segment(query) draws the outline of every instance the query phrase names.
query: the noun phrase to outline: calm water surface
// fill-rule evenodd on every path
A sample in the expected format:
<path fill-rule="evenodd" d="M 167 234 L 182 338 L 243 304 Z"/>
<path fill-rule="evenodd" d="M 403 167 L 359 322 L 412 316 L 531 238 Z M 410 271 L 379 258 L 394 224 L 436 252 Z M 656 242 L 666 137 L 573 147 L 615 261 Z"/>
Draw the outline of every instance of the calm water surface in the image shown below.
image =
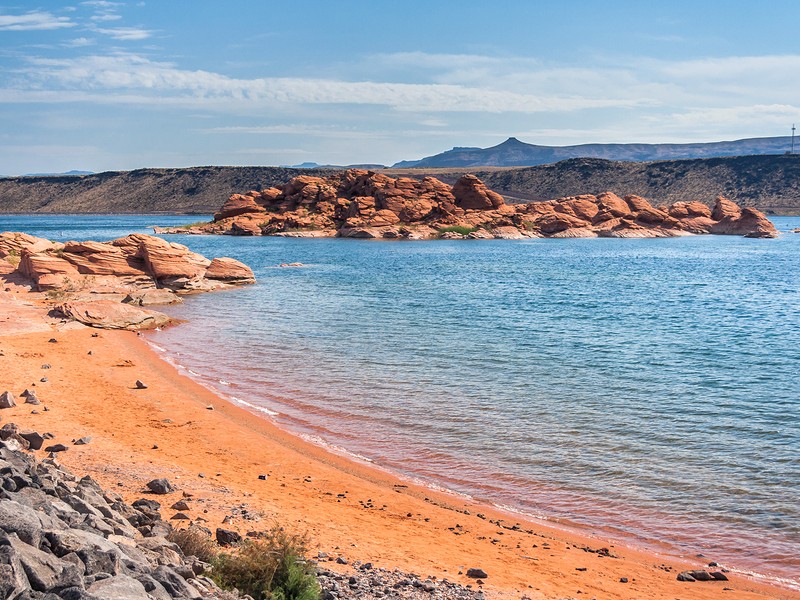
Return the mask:
<path fill-rule="evenodd" d="M 291 429 L 362 456 L 402 474 L 531 514 L 581 526 L 602 535 L 643 544 L 658 541 L 671 551 L 777 577 L 800 585 L 800 332 L 800 234 L 787 233 L 776 240 L 702 236 L 661 240 L 569 240 L 394 242 L 174 236 L 169 237 L 209 256 L 231 255 L 254 267 L 259 284 L 235 291 L 194 297 L 168 311 L 191 322 L 150 336 L 173 359 L 224 394 L 274 413 L 273 418 Z M 196 217 L 0 217 L 0 230 L 15 229 L 60 239 L 108 239 L 157 224 L 178 224 Z M 800 218 L 774 218 L 781 231 L 800 226 Z M 276 268 L 282 262 L 303 262 L 303 268 Z"/>

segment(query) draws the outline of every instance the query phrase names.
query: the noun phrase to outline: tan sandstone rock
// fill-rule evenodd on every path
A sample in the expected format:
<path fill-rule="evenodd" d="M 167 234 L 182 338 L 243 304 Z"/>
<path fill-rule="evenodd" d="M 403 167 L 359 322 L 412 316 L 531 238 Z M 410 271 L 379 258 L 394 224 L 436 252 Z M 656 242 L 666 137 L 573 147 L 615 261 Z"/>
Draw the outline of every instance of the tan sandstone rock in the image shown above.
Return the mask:
<path fill-rule="evenodd" d="M 56 307 L 56 310 L 65 316 L 90 326 L 109 329 L 142 330 L 165 326 L 173 322 L 171 318 L 162 313 L 135 307 L 128 304 L 106 300 L 101 300 L 90 302 L 83 301 L 66 302 Z"/>

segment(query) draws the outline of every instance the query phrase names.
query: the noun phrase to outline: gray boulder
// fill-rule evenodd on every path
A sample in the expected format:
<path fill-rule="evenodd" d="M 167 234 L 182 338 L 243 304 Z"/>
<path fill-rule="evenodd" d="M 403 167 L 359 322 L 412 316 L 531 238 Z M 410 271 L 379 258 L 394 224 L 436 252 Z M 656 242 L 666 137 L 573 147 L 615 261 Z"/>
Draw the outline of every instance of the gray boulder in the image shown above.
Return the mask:
<path fill-rule="evenodd" d="M 0 396 L 0 409 L 11 408 L 16 406 L 15 396 L 9 391 L 4 391 Z"/>
<path fill-rule="evenodd" d="M 146 484 L 148 488 L 152 493 L 162 495 L 171 493 L 176 490 L 166 478 L 160 478 L 152 480 Z"/>
<path fill-rule="evenodd" d="M 42 526 L 41 521 L 36 510 L 13 500 L 7 500 L 0 503 L 0 528 L 8 534 L 15 533 L 21 541 L 38 548 L 42 540 Z"/>
<path fill-rule="evenodd" d="M 14 534 L 9 534 L 5 541 L 17 554 L 32 589 L 41 592 L 56 592 L 71 587 L 83 587 L 83 578 L 77 567 L 73 564 L 60 559 L 23 542 Z"/>
<path fill-rule="evenodd" d="M 11 546 L 0 546 L 0 597 L 5 598 L 13 598 L 20 594 L 25 590 L 30 589 L 30 585 L 19 557 Z"/>
<path fill-rule="evenodd" d="M 117 600 L 152 600 L 152 598 L 145 589 L 144 585 L 132 577 L 125 575 L 119 575 L 117 576 L 104 579 L 94 582 L 87 590 L 89 593 L 99 597 Z"/>

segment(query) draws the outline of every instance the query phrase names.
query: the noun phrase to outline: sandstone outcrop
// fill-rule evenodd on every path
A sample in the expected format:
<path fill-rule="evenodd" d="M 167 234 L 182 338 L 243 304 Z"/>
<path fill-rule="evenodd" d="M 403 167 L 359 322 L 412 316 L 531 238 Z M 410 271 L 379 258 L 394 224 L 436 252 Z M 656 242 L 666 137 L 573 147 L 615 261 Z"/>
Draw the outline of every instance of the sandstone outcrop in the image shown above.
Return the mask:
<path fill-rule="evenodd" d="M 211 260 L 190 250 L 185 246 L 142 234 L 134 234 L 108 242 L 70 242 L 58 244 L 23 234 L 0 234 L 0 255 L 19 257 L 17 271 L 32 280 L 40 291 L 76 292 L 80 291 L 130 293 L 145 290 L 165 289 L 180 293 L 208 290 L 254 282 L 252 271 L 244 264 L 229 258 Z"/>
<path fill-rule="evenodd" d="M 55 300 L 62 301 L 56 310 L 64 316 L 95 327 L 125 329 L 146 329 L 165 325 L 171 322 L 167 315 L 136 307 L 160 304 L 170 304 L 180 301 L 178 294 L 209 291 L 255 282 L 252 269 L 232 258 L 216 258 L 212 260 L 191 251 L 185 246 L 147 235 L 134 234 L 108 242 L 70 242 L 60 244 L 18 233 L 2 233 L 0 237 L 0 261 L 6 265 L 3 271 L 29 281 L 33 289 L 47 293 Z"/>
<path fill-rule="evenodd" d="M 56 306 L 55 311 L 66 317 L 90 326 L 109 329 L 143 330 L 152 329 L 168 325 L 173 322 L 170 317 L 163 313 L 109 300 L 98 300 L 94 301 L 70 301 Z"/>
<path fill-rule="evenodd" d="M 394 178 L 378 172 L 351 169 L 326 177 L 303 175 L 292 179 L 282 187 L 233 195 L 225 202 L 212 223 L 188 228 L 160 229 L 164 233 L 210 233 L 236 235 L 331 236 L 359 238 L 420 239 L 439 237 L 450 239 L 515 239 L 527 237 L 669 237 L 694 234 L 726 234 L 753 237 L 773 237 L 778 234 L 771 222 L 756 209 L 743 209 L 726 198 L 718 198 L 713 209 L 699 201 L 679 202 L 669 206 L 654 206 L 645 198 L 634 195 L 621 197 L 610 191 L 595 195 L 587 194 L 524 204 L 506 204 L 502 196 L 491 190 L 475 175 L 463 175 L 452 187 L 432 177 L 419 180 L 405 177 Z"/>

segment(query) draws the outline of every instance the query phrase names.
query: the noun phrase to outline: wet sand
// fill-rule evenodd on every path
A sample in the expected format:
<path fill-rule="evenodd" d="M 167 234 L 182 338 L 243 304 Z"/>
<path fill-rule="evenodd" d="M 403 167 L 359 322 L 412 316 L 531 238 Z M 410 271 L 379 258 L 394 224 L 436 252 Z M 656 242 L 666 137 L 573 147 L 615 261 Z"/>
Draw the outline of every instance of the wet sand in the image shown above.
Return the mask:
<path fill-rule="evenodd" d="M 190 509 L 184 513 L 213 530 L 220 526 L 245 532 L 268 528 L 273 522 L 309 535 L 312 558 L 319 552 L 348 559 L 349 566 L 326 561 L 326 567 L 348 573 L 354 560 L 479 587 L 464 574 L 475 566 L 489 573 L 482 587 L 490 598 L 798 598 L 800 593 L 729 572 L 730 582 L 677 582 L 678 571 L 703 567 L 713 556 L 690 562 L 621 545 L 605 539 L 559 529 L 542 522 L 528 521 L 467 499 L 417 486 L 376 468 L 329 452 L 278 428 L 266 418 L 224 401 L 162 359 L 142 338 L 131 332 L 98 330 L 47 318 L 42 296 L 8 285 L 0 296 L 0 391 L 10 390 L 17 395 L 32 384 L 44 406 L 20 405 L 0 411 L 1 422 L 55 434 L 55 441 L 71 446 L 57 458 L 78 475 L 90 474 L 105 487 L 116 489 L 130 502 L 144 496 L 145 482 L 157 477 L 168 477 L 179 491 L 159 499 L 166 520 L 175 514 L 168 507 L 188 492 Z M 91 435 L 91 443 L 74 447 L 71 440 Z M 147 384 L 147 389 L 134 389 L 137 378 Z M 595 551 L 606 547 L 612 557 Z"/>

